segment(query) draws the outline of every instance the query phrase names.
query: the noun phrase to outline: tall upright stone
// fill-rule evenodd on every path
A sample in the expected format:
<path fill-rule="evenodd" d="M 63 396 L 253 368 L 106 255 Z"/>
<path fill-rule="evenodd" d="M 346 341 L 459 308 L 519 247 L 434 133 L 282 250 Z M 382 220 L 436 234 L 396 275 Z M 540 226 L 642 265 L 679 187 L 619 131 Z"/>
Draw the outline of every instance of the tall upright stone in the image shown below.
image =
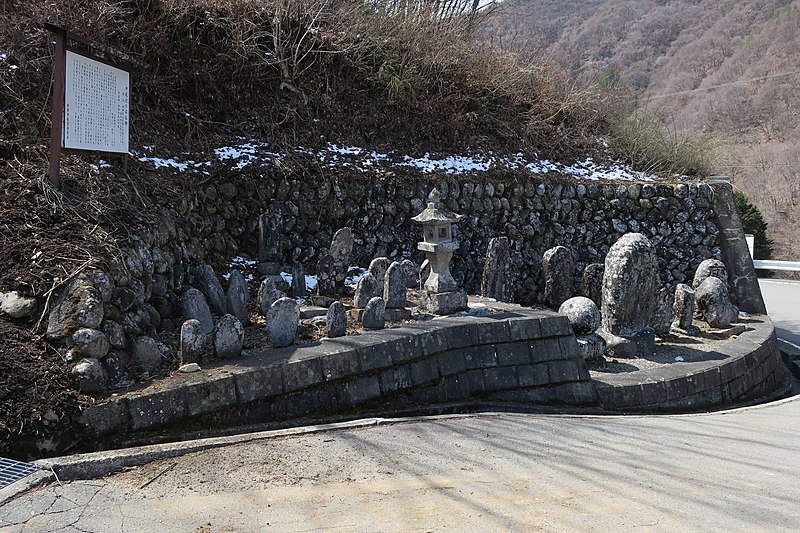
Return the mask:
<path fill-rule="evenodd" d="M 373 298 L 378 296 L 382 296 L 383 292 L 383 286 L 379 284 L 376 278 L 371 273 L 367 272 L 361 278 L 358 283 L 355 293 L 354 302 L 354 306 L 361 309 L 365 308 L 369 301 Z"/>
<path fill-rule="evenodd" d="M 318 260 L 317 267 L 317 295 L 332 295 L 336 292 L 335 269 L 335 262 L 332 256 L 328 255 L 324 255 Z"/>
<path fill-rule="evenodd" d="M 284 232 L 284 227 L 282 215 L 277 211 L 270 211 L 259 216 L 259 222 L 258 257 L 259 263 L 258 267 L 260 272 L 267 275 L 276 275 L 280 273 L 281 262 L 283 254 Z"/>
<path fill-rule="evenodd" d="M 511 278 L 510 251 L 509 242 L 507 237 L 497 237 L 490 240 L 487 251 L 486 259 L 483 272 L 481 286 L 481 295 L 490 298 L 504 302 L 511 302 L 513 298 L 513 283 Z"/>
<path fill-rule="evenodd" d="M 387 270 L 384 283 L 383 297 L 385 301 L 386 307 L 391 309 L 398 308 L 403 308 L 407 305 L 406 298 L 406 274 L 405 270 L 399 262 L 393 262 Z"/>
<path fill-rule="evenodd" d="M 216 275 L 215 271 L 211 265 L 206 264 L 202 268 L 200 276 L 203 292 L 207 298 L 210 307 L 213 312 L 219 315 L 223 315 L 228 312 L 226 295 L 219 280 Z"/>
<path fill-rule="evenodd" d="M 603 278 L 605 266 L 601 263 L 593 263 L 586 266 L 582 277 L 583 295 L 592 300 L 600 308 L 602 304 L 602 296 Z"/>
<path fill-rule="evenodd" d="M 292 265 L 292 275 L 291 288 L 292 294 L 295 298 L 304 297 L 307 295 L 307 289 L 305 277 L 305 274 L 302 263 L 297 262 Z"/>
<path fill-rule="evenodd" d="M 654 246 L 645 236 L 639 233 L 629 233 L 622 236 L 610 249 L 605 260 L 601 313 L 602 317 L 602 329 L 609 334 L 632 341 L 636 346 L 636 352 L 640 355 L 651 355 L 655 347 L 654 332 L 651 326 L 654 317 L 656 297 L 659 283 L 657 258 Z"/>
<path fill-rule="evenodd" d="M 418 265 L 414 262 L 408 259 L 404 259 L 400 262 L 406 274 L 406 288 L 418 288 L 419 284 L 419 277 L 420 269 Z"/>
<path fill-rule="evenodd" d="M 674 319 L 671 328 L 680 333 L 691 335 L 697 334 L 700 330 L 693 324 L 695 297 L 695 291 L 691 289 L 689 285 L 683 284 L 678 284 L 675 291 L 674 300 Z"/>
<path fill-rule="evenodd" d="M 333 260 L 333 278 L 336 286 L 341 286 L 345 280 L 352 257 L 352 252 L 354 243 L 352 233 L 350 227 L 346 227 L 340 229 L 335 233 L 330 246 L 329 253 Z"/>
<path fill-rule="evenodd" d="M 236 317 L 243 325 L 249 324 L 249 317 L 247 307 L 249 299 L 249 292 L 246 280 L 240 271 L 234 270 L 230 276 L 226 293 L 227 306 L 230 313 Z"/>
<path fill-rule="evenodd" d="M 184 321 L 180 331 L 180 352 L 181 364 L 194 363 L 201 363 L 202 361 L 206 338 L 206 334 L 203 329 L 199 321 L 195 319 L 191 319 Z"/>
<path fill-rule="evenodd" d="M 662 336 L 669 334 L 674 317 L 674 292 L 665 287 L 660 290 L 657 294 L 654 312 L 654 317 L 652 327 L 657 335 Z"/>
<path fill-rule="evenodd" d="M 543 256 L 542 263 L 545 280 L 545 302 L 551 307 L 557 309 L 562 303 L 570 298 L 574 295 L 575 258 L 570 250 L 563 246 L 557 246 L 546 251 Z"/>

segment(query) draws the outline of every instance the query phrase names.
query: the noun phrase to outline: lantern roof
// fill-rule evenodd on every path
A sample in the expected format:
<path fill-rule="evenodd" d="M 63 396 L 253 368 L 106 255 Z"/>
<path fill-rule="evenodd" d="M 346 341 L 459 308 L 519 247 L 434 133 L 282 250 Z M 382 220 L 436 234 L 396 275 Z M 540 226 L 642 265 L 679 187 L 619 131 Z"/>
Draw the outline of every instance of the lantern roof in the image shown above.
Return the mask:
<path fill-rule="evenodd" d="M 416 222 L 425 224 L 448 223 L 453 223 L 463 218 L 463 215 L 456 214 L 445 207 L 441 200 L 441 196 L 438 190 L 435 188 L 429 193 L 427 206 L 423 211 L 410 219 Z"/>

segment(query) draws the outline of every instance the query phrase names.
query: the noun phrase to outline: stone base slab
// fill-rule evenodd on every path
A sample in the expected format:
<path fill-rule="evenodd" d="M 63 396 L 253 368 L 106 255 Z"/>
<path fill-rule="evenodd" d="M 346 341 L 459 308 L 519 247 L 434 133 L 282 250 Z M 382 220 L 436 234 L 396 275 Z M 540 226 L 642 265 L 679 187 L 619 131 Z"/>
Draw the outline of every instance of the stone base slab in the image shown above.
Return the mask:
<path fill-rule="evenodd" d="M 452 291 L 448 292 L 437 293 L 423 292 L 420 299 L 420 308 L 424 311 L 437 315 L 447 315 L 466 310 L 467 308 L 467 294 L 462 291 Z"/>

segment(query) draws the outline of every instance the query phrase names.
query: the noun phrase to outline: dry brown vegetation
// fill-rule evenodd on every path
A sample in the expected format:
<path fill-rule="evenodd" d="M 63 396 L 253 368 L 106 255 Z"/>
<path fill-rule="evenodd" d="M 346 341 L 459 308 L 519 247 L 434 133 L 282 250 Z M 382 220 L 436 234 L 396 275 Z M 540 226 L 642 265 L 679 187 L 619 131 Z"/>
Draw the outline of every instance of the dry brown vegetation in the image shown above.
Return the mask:
<path fill-rule="evenodd" d="M 665 117 L 668 131 L 680 134 L 704 133 L 718 136 L 724 143 L 715 173 L 728 176 L 766 216 L 778 259 L 800 260 L 800 171 L 797 166 L 800 129 L 797 103 L 800 99 L 800 31 L 800 2 L 783 0 L 745 1 L 574 0 L 529 0 L 507 4 L 488 24 L 487 38 L 536 50 L 585 81 L 598 80 L 632 88 L 641 107 Z"/>

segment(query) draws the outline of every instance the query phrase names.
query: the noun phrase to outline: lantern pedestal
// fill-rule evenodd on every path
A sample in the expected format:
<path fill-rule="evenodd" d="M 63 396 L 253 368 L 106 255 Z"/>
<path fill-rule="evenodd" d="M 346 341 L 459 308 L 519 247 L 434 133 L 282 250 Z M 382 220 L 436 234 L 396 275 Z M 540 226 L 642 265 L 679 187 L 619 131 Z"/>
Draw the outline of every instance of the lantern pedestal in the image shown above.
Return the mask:
<path fill-rule="evenodd" d="M 440 315 L 447 315 L 468 309 L 468 298 L 466 292 L 462 291 L 453 291 L 436 293 L 424 291 L 421 296 L 420 301 L 420 307 L 431 314 Z"/>

